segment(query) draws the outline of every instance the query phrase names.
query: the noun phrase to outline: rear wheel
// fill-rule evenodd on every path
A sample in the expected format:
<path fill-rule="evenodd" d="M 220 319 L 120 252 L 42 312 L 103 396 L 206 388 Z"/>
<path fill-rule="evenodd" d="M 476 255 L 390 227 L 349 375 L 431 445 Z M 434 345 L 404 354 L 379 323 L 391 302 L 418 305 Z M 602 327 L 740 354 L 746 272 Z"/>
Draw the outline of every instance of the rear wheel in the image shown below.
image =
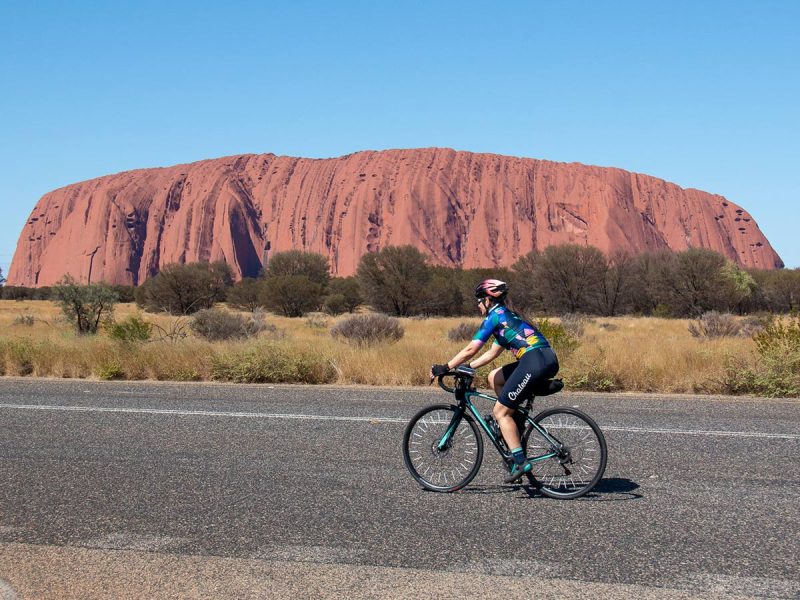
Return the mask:
<path fill-rule="evenodd" d="M 441 404 L 424 408 L 412 418 L 405 430 L 403 445 L 403 455 L 406 466 L 415 480 L 427 489 L 440 492 L 454 492 L 466 486 L 478 473 L 483 455 L 483 441 L 477 426 L 471 416 L 465 413 L 444 448 L 439 450 L 439 445 L 458 410 L 457 406 Z"/>
<path fill-rule="evenodd" d="M 587 415 L 577 409 L 569 408 L 554 408 L 543 411 L 534 418 L 534 422 L 546 432 L 547 437 L 529 424 L 523 437 L 529 459 L 555 452 L 557 456 L 539 461 L 533 463 L 532 477 L 537 481 L 541 493 L 552 498 L 569 499 L 580 497 L 590 491 L 600 480 L 605 470 L 607 458 L 607 447 L 603 433 L 594 421 Z"/>

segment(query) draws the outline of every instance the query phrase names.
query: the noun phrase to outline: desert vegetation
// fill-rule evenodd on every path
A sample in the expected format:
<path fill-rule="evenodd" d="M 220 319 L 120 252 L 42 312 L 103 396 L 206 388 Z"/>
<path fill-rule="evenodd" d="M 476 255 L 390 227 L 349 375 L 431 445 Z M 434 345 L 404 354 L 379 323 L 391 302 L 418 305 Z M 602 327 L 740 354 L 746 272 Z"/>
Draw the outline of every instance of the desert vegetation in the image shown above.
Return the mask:
<path fill-rule="evenodd" d="M 101 326 L 96 335 L 79 334 L 53 302 L 1 301 L 0 306 L 0 375 L 116 379 L 197 380 L 247 382 L 328 383 L 382 385 L 425 385 L 428 366 L 456 353 L 477 321 L 464 322 L 463 318 L 398 318 L 368 313 L 328 317 L 324 325 L 270 313 L 258 316 L 219 305 L 212 310 L 210 325 L 202 312 L 190 317 L 144 313 L 132 303 L 116 305 L 114 321 Z M 742 394 L 800 396 L 800 320 L 796 317 L 767 317 L 754 334 L 694 336 L 689 329 L 697 320 L 650 317 L 564 317 L 538 318 L 538 324 L 557 348 L 567 388 L 572 390 Z M 487 366 L 479 371 L 483 386 L 489 370 Z M 233 330 L 218 338 L 217 327 Z M 732 319 L 746 326 L 746 316 Z"/>
<path fill-rule="evenodd" d="M 413 247 L 390 248 L 364 256 L 355 277 L 330 277 L 324 257 L 304 252 L 277 253 L 260 277 L 234 283 L 225 263 L 171 265 L 137 289 L 99 284 L 80 285 L 68 276 L 52 289 L 1 288 L 6 301 L 0 302 L 0 375 L 263 382 L 289 382 L 394 385 L 424 385 L 428 367 L 452 355 L 470 339 L 479 323 L 471 290 L 476 282 L 491 275 L 511 282 L 513 304 L 535 322 L 556 347 L 568 388 L 600 391 L 691 392 L 800 396 L 800 318 L 791 315 L 800 301 L 799 271 L 743 271 L 716 253 L 700 250 L 605 256 L 592 247 L 560 246 L 524 256 L 508 269 L 465 270 L 434 267 Z"/>

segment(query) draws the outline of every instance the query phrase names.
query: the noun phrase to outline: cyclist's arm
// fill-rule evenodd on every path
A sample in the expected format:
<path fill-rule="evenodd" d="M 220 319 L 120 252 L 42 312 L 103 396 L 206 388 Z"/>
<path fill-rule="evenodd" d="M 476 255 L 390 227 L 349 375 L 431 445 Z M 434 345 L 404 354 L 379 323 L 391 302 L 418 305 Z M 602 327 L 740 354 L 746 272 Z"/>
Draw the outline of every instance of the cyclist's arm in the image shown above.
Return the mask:
<path fill-rule="evenodd" d="M 474 361 L 469 364 L 470 368 L 476 369 L 489 363 L 496 359 L 503 352 L 503 348 L 497 344 L 492 344 L 491 348 Z"/>
<path fill-rule="evenodd" d="M 472 340 L 469 344 L 451 359 L 447 362 L 448 368 L 452 369 L 457 367 L 472 358 L 480 349 L 483 345 L 484 342 L 477 340 Z"/>

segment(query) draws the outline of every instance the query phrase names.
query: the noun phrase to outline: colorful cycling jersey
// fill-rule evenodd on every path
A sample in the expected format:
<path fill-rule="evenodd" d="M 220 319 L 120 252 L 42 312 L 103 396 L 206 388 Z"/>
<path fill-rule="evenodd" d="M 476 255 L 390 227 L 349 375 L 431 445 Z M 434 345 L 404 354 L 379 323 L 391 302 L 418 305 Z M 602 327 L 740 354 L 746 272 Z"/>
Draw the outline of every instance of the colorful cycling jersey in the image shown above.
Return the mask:
<path fill-rule="evenodd" d="M 528 350 L 536 348 L 550 347 L 549 342 L 535 326 L 523 320 L 515 313 L 501 304 L 496 304 L 490 309 L 473 339 L 485 343 L 493 334 L 495 339 L 494 343 L 512 352 L 519 358 Z"/>

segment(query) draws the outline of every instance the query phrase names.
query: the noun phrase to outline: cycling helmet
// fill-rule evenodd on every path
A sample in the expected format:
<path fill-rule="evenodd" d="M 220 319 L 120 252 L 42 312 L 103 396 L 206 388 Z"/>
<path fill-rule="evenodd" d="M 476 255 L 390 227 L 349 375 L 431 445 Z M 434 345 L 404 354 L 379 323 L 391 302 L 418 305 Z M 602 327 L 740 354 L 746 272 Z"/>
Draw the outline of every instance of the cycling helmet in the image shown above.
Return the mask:
<path fill-rule="evenodd" d="M 508 292 L 508 287 L 505 282 L 495 279 L 486 279 L 477 285 L 474 291 L 475 297 L 479 299 L 490 297 L 498 300 L 503 298 Z"/>

